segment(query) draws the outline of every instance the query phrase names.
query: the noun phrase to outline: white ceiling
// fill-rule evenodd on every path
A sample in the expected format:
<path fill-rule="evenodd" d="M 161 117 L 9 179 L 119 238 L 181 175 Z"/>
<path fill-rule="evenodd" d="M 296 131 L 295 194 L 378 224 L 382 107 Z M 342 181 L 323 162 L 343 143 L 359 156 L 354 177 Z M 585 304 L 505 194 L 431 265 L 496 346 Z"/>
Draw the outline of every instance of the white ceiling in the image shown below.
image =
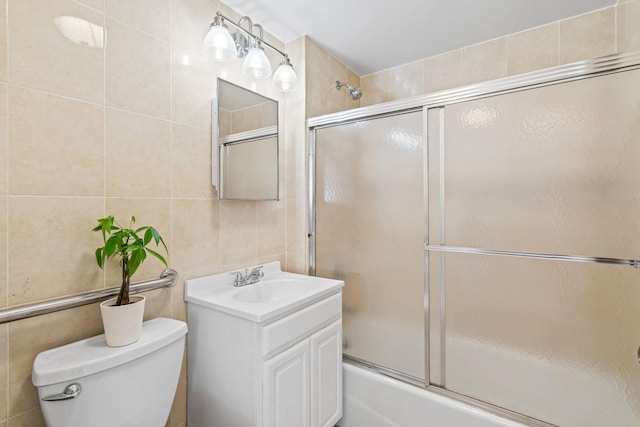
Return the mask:
<path fill-rule="evenodd" d="M 359 75 L 365 75 L 434 55 L 548 23 L 614 5 L 617 0 L 224 0 L 225 3 L 243 15 L 247 15 L 276 37 L 286 42 L 305 34 L 325 48 Z"/>

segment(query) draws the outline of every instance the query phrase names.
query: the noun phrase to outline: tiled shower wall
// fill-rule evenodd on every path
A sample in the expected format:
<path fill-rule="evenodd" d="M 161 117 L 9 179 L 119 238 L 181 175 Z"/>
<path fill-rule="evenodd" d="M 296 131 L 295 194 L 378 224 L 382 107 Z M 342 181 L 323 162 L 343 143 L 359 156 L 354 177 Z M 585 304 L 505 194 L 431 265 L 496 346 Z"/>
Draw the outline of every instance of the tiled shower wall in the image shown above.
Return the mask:
<path fill-rule="evenodd" d="M 587 59 L 628 51 L 640 50 L 640 0 L 620 0 L 616 6 L 564 20 L 435 56 L 361 77 L 362 94 L 361 105 L 366 106 L 411 97 L 464 85 L 476 83 Z"/>
<path fill-rule="evenodd" d="M 2 0 L 0 4 L 0 308 L 117 285 L 120 275 L 115 261 L 104 272 L 96 266 L 93 253 L 102 239 L 91 231 L 99 218 L 112 213 L 123 220 L 135 214 L 139 225 L 156 225 L 168 244 L 170 265 L 182 276 L 177 286 L 148 293 L 146 318 L 162 316 L 185 320 L 184 279 L 276 260 L 292 271 L 304 271 L 304 201 L 297 200 L 305 183 L 298 168 L 287 165 L 286 157 L 303 164 L 304 140 L 281 140 L 281 202 L 218 201 L 211 183 L 210 103 L 219 76 L 279 101 L 282 130 L 291 100 L 271 88 L 270 81 L 253 82 L 240 75 L 240 60 L 221 65 L 202 58 L 201 42 L 217 9 L 237 20 L 238 16 L 216 0 Z M 31 366 L 37 352 L 103 332 L 98 307 L 94 305 L 0 325 L 0 427 L 43 426 L 36 389 L 31 384 Z M 184 367 L 168 426 L 186 425 L 186 379 Z M 158 277 L 165 267 L 152 258 L 133 278 L 133 282 Z M 75 44 L 78 29 L 93 36 L 87 43 Z M 294 65 L 304 71 L 300 50 L 291 56 Z M 268 41 L 284 50 L 282 43 L 269 37 Z M 274 67 L 280 58 L 271 56 Z"/>

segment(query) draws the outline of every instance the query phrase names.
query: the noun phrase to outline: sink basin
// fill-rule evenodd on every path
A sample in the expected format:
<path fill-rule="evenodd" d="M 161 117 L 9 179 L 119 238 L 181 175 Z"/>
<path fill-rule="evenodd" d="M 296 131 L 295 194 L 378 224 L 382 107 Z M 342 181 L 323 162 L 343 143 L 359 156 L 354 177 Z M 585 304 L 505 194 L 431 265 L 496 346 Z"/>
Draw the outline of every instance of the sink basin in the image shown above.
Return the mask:
<path fill-rule="evenodd" d="M 248 285 L 242 288 L 233 294 L 233 298 L 239 301 L 254 303 L 262 303 L 275 302 L 287 299 L 295 298 L 309 292 L 309 283 L 301 279 L 293 279 L 283 278 L 272 280 L 263 280 L 252 285 Z"/>
<path fill-rule="evenodd" d="M 241 287 L 233 287 L 233 277 L 229 272 L 187 280 L 185 287 L 185 299 L 187 303 L 200 305 L 260 323 L 273 320 L 298 310 L 330 295 L 339 292 L 344 285 L 343 281 L 290 273 L 281 271 L 279 262 L 274 262 L 263 265 L 264 276 L 259 282 Z"/>

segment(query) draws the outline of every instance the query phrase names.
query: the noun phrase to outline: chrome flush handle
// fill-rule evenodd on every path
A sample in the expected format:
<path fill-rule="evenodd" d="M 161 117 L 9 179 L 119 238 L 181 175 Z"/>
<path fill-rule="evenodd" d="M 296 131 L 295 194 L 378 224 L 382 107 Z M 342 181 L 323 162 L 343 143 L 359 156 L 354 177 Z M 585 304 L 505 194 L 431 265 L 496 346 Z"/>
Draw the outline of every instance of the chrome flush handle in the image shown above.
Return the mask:
<path fill-rule="evenodd" d="M 43 401 L 59 401 L 72 399 L 79 395 L 81 391 L 81 386 L 77 383 L 72 383 L 66 387 L 62 393 L 48 396 L 41 399 Z"/>

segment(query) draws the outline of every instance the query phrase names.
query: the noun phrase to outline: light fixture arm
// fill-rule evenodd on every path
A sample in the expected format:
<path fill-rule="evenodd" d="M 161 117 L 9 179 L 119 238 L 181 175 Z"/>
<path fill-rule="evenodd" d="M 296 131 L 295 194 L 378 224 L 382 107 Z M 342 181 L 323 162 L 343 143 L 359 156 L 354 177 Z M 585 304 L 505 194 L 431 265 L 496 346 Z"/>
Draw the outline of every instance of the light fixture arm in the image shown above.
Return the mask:
<path fill-rule="evenodd" d="M 237 29 L 247 34 L 248 36 L 253 38 L 277 52 L 283 56 L 289 56 L 263 39 L 263 32 L 261 24 L 253 24 L 251 20 L 248 16 L 242 17 L 237 24 L 228 18 L 218 11 L 215 16 L 225 20 L 225 22 L 231 25 Z M 249 31 L 241 27 L 240 25 L 244 20 L 248 21 L 251 27 Z M 256 36 L 253 32 L 253 27 L 258 27 L 260 31 L 260 36 Z"/>

